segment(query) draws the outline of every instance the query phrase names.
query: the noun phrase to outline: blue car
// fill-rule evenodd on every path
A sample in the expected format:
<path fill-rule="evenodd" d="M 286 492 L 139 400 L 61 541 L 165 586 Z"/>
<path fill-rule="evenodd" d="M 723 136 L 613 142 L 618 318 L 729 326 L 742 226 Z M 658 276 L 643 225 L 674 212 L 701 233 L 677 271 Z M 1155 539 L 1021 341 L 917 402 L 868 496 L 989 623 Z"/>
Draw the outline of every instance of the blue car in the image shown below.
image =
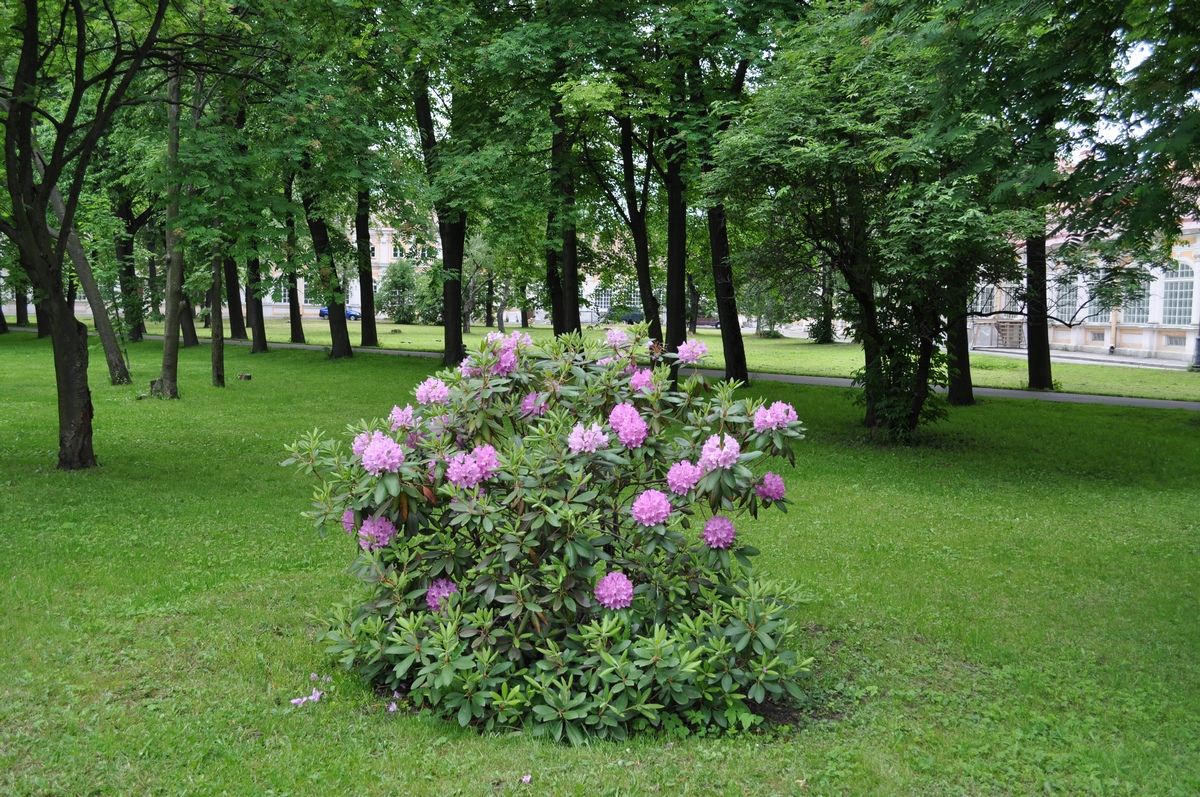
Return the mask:
<path fill-rule="evenodd" d="M 346 320 L 361 320 L 361 314 L 359 311 L 348 308 L 345 311 Z M 329 318 L 328 317 L 329 312 L 327 307 L 322 307 L 319 311 L 319 317 L 323 319 Z"/>

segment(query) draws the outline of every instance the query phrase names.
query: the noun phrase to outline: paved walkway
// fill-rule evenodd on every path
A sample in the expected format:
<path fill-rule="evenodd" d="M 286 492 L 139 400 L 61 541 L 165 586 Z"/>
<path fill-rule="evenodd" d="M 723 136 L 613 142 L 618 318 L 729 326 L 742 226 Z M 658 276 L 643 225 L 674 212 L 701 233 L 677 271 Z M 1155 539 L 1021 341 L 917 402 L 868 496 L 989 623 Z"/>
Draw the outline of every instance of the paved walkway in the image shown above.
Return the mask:
<path fill-rule="evenodd" d="M 1057 402 L 1200 411 L 1200 402 L 1115 396 L 975 387 L 974 394 L 980 397 L 992 397 Z M 791 384 L 800 384 L 849 388 L 853 386 L 851 379 L 843 378 L 750 372 L 751 381 L 773 381 Z M 355 353 L 364 353 L 441 359 L 442 354 L 437 352 L 415 351 L 360 347 L 355 349 Z M 317 345 L 269 342 L 270 348 L 296 349 L 323 351 L 329 347 Z M 723 378 L 725 372 L 711 369 L 700 369 L 701 373 L 710 378 Z M 249 341 L 225 339 L 226 345 L 250 345 Z M 32 332 L 37 330 L 30 328 L 10 326 L 10 330 Z M 161 335 L 145 335 L 146 339 L 163 340 Z"/>

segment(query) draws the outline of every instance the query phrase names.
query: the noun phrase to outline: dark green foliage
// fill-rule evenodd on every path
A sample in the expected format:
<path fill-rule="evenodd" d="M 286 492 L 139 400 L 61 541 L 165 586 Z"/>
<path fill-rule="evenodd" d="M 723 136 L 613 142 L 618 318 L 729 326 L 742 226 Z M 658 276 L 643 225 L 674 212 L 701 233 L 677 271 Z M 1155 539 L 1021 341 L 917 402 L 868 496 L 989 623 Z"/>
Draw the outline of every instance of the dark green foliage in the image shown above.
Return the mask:
<path fill-rule="evenodd" d="M 376 296 L 380 311 L 389 317 L 394 323 L 408 324 L 416 322 L 419 299 L 416 272 L 408 260 L 398 260 L 389 266 L 383 276 Z"/>

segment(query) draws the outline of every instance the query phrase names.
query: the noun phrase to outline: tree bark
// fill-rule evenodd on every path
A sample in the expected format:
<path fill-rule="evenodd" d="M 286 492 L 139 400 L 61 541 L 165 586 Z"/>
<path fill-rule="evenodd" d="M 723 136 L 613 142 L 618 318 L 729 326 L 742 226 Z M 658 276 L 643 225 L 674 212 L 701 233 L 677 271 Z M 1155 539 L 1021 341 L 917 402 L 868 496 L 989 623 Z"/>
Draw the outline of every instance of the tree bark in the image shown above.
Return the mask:
<path fill-rule="evenodd" d="M 952 311 L 956 316 L 950 320 L 947 332 L 947 348 L 949 376 L 947 400 L 951 406 L 966 406 L 975 404 L 970 366 L 967 299 L 963 296 Z"/>
<path fill-rule="evenodd" d="M 687 313 L 687 326 L 689 334 L 695 335 L 697 328 L 699 308 L 699 292 L 694 283 L 692 275 L 689 272 L 686 279 L 687 285 L 688 308 Z"/>
<path fill-rule="evenodd" d="M 485 327 L 490 328 L 494 327 L 494 321 L 493 308 L 495 301 L 494 278 L 490 273 L 487 279 L 485 301 Z"/>
<path fill-rule="evenodd" d="M 673 138 L 667 149 L 666 184 L 668 213 L 667 226 L 667 258 L 666 325 L 666 350 L 674 353 L 686 339 L 686 284 L 687 211 L 684 193 L 685 187 L 682 173 L 684 156 L 683 144 Z"/>
<path fill-rule="evenodd" d="M 222 291 L 222 256 L 219 247 L 214 247 L 211 262 L 212 288 L 210 292 L 211 346 L 211 365 L 212 383 L 214 387 L 225 387 L 224 350 L 224 322 L 221 305 Z M 224 262 L 228 266 L 229 260 L 225 257 Z"/>
<path fill-rule="evenodd" d="M 306 343 L 299 292 L 298 275 L 294 262 L 294 258 L 298 243 L 293 205 L 293 189 L 295 174 L 289 174 L 284 187 L 284 194 L 287 205 L 284 220 L 286 230 L 285 269 L 289 285 L 288 294 L 290 330 L 290 342 L 302 344 Z"/>
<path fill-rule="evenodd" d="M 39 302 L 35 304 L 36 338 L 41 339 L 51 336 L 52 330 L 46 310 L 44 308 L 44 302 Z"/>
<path fill-rule="evenodd" d="M 650 266 L 649 237 L 647 223 L 648 189 L 648 170 L 639 195 L 636 180 L 636 167 L 633 154 L 633 132 L 631 119 L 624 117 L 617 119 L 621 134 L 620 146 L 622 161 L 622 178 L 628 224 L 633 241 L 635 258 L 635 270 L 644 318 L 649 324 L 649 336 L 652 340 L 663 341 L 663 335 L 659 303 L 654 294 Z"/>
<path fill-rule="evenodd" d="M 16 308 L 15 311 L 15 324 L 18 326 L 29 327 L 28 306 L 28 289 L 23 285 L 16 290 L 15 295 Z"/>
<path fill-rule="evenodd" d="M 376 321 L 374 289 L 374 281 L 370 248 L 370 198 L 369 189 L 364 187 L 358 191 L 357 196 L 355 220 L 357 256 L 357 266 L 361 303 L 361 346 L 379 347 L 379 342 Z"/>
<path fill-rule="evenodd" d="M 1054 390 L 1049 341 L 1049 331 L 1047 303 L 1046 238 L 1042 235 L 1026 239 L 1027 348 L 1028 380 L 1029 390 Z"/>
<path fill-rule="evenodd" d="M 94 411 L 87 379 L 89 351 L 86 326 L 75 318 L 71 308 L 61 296 L 50 296 L 42 303 L 52 330 L 56 380 L 58 387 L 59 449 L 58 470 L 73 470 L 91 468 L 97 465 L 92 443 Z"/>
<path fill-rule="evenodd" d="M 118 265 L 118 276 L 121 293 L 126 330 L 130 342 L 141 342 L 145 333 L 144 314 L 144 291 L 134 265 L 135 237 L 138 230 L 143 225 L 149 214 L 138 217 L 134 215 L 131 200 L 123 195 L 114 205 L 114 214 L 122 223 L 115 235 L 114 248 L 115 258 Z"/>
<path fill-rule="evenodd" d="M 557 336 L 566 332 L 565 314 L 562 283 L 559 267 L 559 250 L 553 245 L 555 231 L 557 227 L 556 218 L 557 214 L 553 204 L 548 212 L 547 233 L 548 244 L 545 252 L 546 266 L 546 289 L 550 299 L 550 305 L 553 334 Z"/>
<path fill-rule="evenodd" d="M 749 384 L 748 366 L 738 313 L 728 238 L 727 217 L 723 205 L 717 205 L 707 210 L 707 217 L 717 313 L 721 328 L 725 365 L 725 379 Z"/>
<path fill-rule="evenodd" d="M 930 387 L 929 380 L 934 343 L 933 338 L 926 336 L 921 339 L 918 346 L 918 361 L 909 411 L 905 421 L 905 439 L 909 439 L 919 427 L 922 410 L 930 394 Z"/>
<path fill-rule="evenodd" d="M 501 333 L 505 333 L 505 316 L 510 296 L 511 288 L 511 282 L 507 280 L 502 283 L 500 300 L 496 315 L 497 330 Z"/>
<path fill-rule="evenodd" d="M 551 120 L 554 127 L 551 152 L 552 190 L 551 203 L 557 205 L 558 238 L 561 242 L 561 271 L 562 323 L 564 332 L 581 332 L 577 229 L 575 213 L 575 180 L 571 160 L 571 144 L 568 135 L 560 101 L 556 100 L 551 106 Z"/>
<path fill-rule="evenodd" d="M 248 335 L 243 313 L 238 264 L 232 256 L 225 256 L 224 261 L 224 268 L 225 290 L 227 294 L 228 311 L 230 316 L 230 338 L 236 340 L 248 340 Z"/>
<path fill-rule="evenodd" d="M 2 305 L 0 305 L 0 334 L 5 334 L 9 332 L 9 327 L 3 311 Z"/>
<path fill-rule="evenodd" d="M 178 387 L 178 355 L 182 305 L 183 253 L 175 225 L 179 210 L 179 195 L 182 187 L 173 177 L 166 188 L 166 206 L 164 215 L 166 254 L 164 343 L 160 376 L 151 385 L 152 394 L 169 399 L 180 399 Z M 178 162 L 180 130 L 181 94 L 179 66 L 173 63 L 167 86 L 168 135 L 167 146 L 167 161 L 173 168 Z"/>
<path fill-rule="evenodd" d="M 252 339 L 251 354 L 267 353 L 268 351 L 262 296 L 262 281 L 261 264 L 260 259 L 256 256 L 247 258 L 247 310 L 250 322 Z"/>
<path fill-rule="evenodd" d="M 345 299 L 333 259 L 328 227 L 324 219 L 317 216 L 313 197 L 304 194 L 302 200 L 319 272 L 321 276 L 321 284 L 328 312 L 328 319 L 331 337 L 330 359 L 348 358 L 353 355 L 345 313 Z"/>
<path fill-rule="evenodd" d="M 180 324 L 182 335 L 182 348 L 192 348 L 200 345 L 195 325 L 195 309 L 190 296 L 184 295 L 180 302 Z"/>

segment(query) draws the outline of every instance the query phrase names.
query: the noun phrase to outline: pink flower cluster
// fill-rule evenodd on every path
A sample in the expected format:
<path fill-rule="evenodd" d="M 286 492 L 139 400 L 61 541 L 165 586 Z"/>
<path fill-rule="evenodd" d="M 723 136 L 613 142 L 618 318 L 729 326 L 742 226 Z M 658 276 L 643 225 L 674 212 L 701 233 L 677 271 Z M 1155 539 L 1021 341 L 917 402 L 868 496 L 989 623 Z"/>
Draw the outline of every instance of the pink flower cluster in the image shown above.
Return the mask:
<path fill-rule="evenodd" d="M 546 399 L 547 395 L 534 391 L 529 393 L 522 399 L 520 407 L 522 415 L 527 416 L 541 416 L 545 414 L 547 408 Z"/>
<path fill-rule="evenodd" d="M 696 485 L 705 474 L 704 470 L 688 461 L 684 460 L 676 463 L 669 470 L 667 476 L 667 483 L 672 493 L 679 495 L 686 494 L 689 490 L 694 489 Z"/>
<path fill-rule="evenodd" d="M 632 449 L 640 447 L 644 442 L 648 434 L 648 426 L 635 407 L 627 402 L 615 406 L 611 412 L 608 420 L 610 425 L 616 433 L 622 445 Z"/>
<path fill-rule="evenodd" d="M 377 476 L 384 472 L 397 472 L 400 466 L 406 459 L 402 448 L 396 441 L 380 432 L 376 431 L 361 452 L 362 463 L 365 470 L 373 475 Z"/>
<path fill-rule="evenodd" d="M 698 463 L 700 469 L 706 473 L 716 469 L 729 469 L 737 462 L 740 455 L 740 446 L 737 440 L 728 434 L 714 434 L 704 443 Z"/>
<path fill-rule="evenodd" d="M 419 385 L 416 390 L 415 396 L 419 404 L 443 403 L 447 401 L 449 397 L 449 388 L 443 381 L 435 377 L 430 377 Z"/>
<path fill-rule="evenodd" d="M 293 705 L 300 706 L 307 702 L 319 702 L 324 693 L 314 687 L 312 693 L 309 695 L 293 699 L 290 701 Z"/>
<path fill-rule="evenodd" d="M 426 599 L 426 603 L 431 610 L 442 611 L 445 607 L 446 600 L 450 594 L 458 593 L 458 587 L 452 580 L 441 578 L 434 581 L 430 586 L 427 592 Z"/>
<path fill-rule="evenodd" d="M 702 533 L 703 540 L 710 548 L 723 549 L 730 547 L 734 541 L 736 535 L 733 521 L 722 515 L 715 515 L 707 521 Z"/>
<path fill-rule="evenodd" d="M 599 424 L 593 423 L 588 429 L 581 423 L 577 423 L 568 438 L 568 444 L 571 452 L 577 454 L 581 452 L 593 453 L 600 448 L 608 447 L 608 435 L 603 432 Z"/>
<path fill-rule="evenodd" d="M 396 534 L 396 529 L 392 522 L 385 517 L 372 517 L 364 520 L 359 531 L 359 543 L 361 548 L 365 550 L 376 550 L 388 546 Z"/>
<path fill-rule="evenodd" d="M 486 444 L 476 447 L 470 454 L 460 452 L 449 459 L 445 478 L 457 487 L 469 489 L 492 477 L 500 468 L 499 456 L 493 446 Z"/>
<path fill-rule="evenodd" d="M 392 432 L 402 429 L 408 430 L 413 429 L 419 424 L 419 420 L 415 415 L 412 405 L 408 404 L 403 410 L 398 406 L 394 406 L 390 414 L 391 428 Z"/>
<path fill-rule="evenodd" d="M 681 344 L 678 348 L 678 359 L 680 363 L 689 364 L 694 364 L 707 355 L 708 351 L 706 344 L 698 339 L 691 339 Z"/>
<path fill-rule="evenodd" d="M 346 509 L 343 514 L 341 522 L 347 535 L 353 536 L 356 530 L 355 513 L 353 509 Z"/>
<path fill-rule="evenodd" d="M 786 427 L 788 423 L 798 421 L 798 416 L 792 405 L 778 400 L 768 408 L 765 404 L 757 410 L 754 417 L 754 429 L 760 433 L 776 430 Z"/>
<path fill-rule="evenodd" d="M 673 509 L 669 499 L 663 492 L 653 489 L 647 489 L 634 502 L 631 509 L 634 519 L 643 526 L 649 527 L 665 522 Z"/>
<path fill-rule="evenodd" d="M 632 604 L 633 592 L 633 586 L 630 580 L 622 573 L 613 571 L 600 579 L 595 589 L 595 597 L 600 604 L 609 609 L 615 610 L 628 607 Z"/>
<path fill-rule="evenodd" d="M 768 472 L 764 476 L 761 484 L 756 486 L 756 491 L 759 498 L 766 500 L 777 501 L 783 499 L 786 493 L 786 487 L 782 477 L 772 472 Z"/>
<path fill-rule="evenodd" d="M 609 329 L 606 333 L 606 340 L 608 345 L 615 349 L 619 349 L 627 345 L 629 341 L 627 333 L 620 329 Z"/>
<path fill-rule="evenodd" d="M 630 383 L 631 388 L 636 391 L 648 392 L 652 392 L 655 386 L 654 382 L 653 373 L 649 368 L 642 368 L 634 372 L 631 378 Z"/>

